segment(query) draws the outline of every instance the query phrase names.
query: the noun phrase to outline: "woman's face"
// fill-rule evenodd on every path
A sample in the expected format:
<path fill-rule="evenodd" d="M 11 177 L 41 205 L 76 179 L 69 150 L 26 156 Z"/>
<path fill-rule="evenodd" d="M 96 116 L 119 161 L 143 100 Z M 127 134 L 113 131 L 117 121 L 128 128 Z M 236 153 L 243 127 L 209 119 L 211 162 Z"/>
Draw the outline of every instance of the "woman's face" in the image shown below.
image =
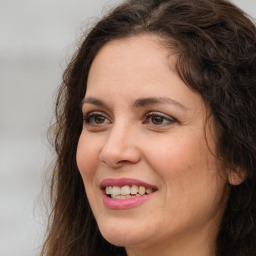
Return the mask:
<path fill-rule="evenodd" d="M 94 59 L 89 74 L 87 90 L 83 104 L 84 124 L 77 150 L 77 163 L 83 179 L 88 199 L 102 235 L 110 242 L 116 245 L 125 246 L 130 255 L 137 250 L 154 252 L 159 246 L 161 251 L 178 248 L 183 251 L 189 246 L 201 248 L 214 242 L 227 197 L 228 192 L 225 177 L 220 178 L 220 172 L 213 154 L 215 150 L 214 128 L 212 119 L 206 120 L 207 111 L 201 96 L 195 93 L 188 88 L 175 72 L 176 56 L 164 48 L 157 37 L 143 35 L 110 42 L 103 47 Z M 187 255 L 193 255 L 191 251 Z"/>

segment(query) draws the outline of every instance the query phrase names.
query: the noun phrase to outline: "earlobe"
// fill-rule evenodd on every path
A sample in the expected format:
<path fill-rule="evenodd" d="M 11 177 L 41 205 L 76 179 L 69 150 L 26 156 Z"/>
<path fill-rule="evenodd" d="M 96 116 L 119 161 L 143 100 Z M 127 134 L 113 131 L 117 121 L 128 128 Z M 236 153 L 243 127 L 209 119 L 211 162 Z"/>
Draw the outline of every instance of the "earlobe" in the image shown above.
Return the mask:
<path fill-rule="evenodd" d="M 236 186 L 242 184 L 240 183 L 244 182 L 247 176 L 245 172 L 246 171 L 231 170 L 228 175 L 228 180 L 230 185 Z"/>

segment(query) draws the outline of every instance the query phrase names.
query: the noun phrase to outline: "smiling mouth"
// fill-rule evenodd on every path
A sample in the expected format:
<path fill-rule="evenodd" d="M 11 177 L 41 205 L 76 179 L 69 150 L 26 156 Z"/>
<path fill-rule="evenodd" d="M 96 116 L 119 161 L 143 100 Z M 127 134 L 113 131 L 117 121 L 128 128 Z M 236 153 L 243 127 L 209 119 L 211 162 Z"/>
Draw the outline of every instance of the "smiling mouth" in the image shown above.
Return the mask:
<path fill-rule="evenodd" d="M 105 191 L 106 195 L 110 198 L 117 199 L 124 199 L 129 198 L 138 197 L 149 194 L 153 193 L 158 190 L 154 188 L 148 188 L 144 186 L 132 185 L 126 185 L 121 187 L 119 186 L 105 186 Z"/>

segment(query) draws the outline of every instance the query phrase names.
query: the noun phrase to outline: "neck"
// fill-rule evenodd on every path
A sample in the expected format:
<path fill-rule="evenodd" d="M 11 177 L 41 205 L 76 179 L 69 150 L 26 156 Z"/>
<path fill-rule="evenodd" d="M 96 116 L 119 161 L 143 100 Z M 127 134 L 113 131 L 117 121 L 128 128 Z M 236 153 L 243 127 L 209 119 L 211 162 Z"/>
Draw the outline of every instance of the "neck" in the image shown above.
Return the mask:
<path fill-rule="evenodd" d="M 218 232 L 218 228 L 216 226 L 214 229 L 210 229 L 211 231 L 209 234 L 209 229 L 206 229 L 198 231 L 194 230 L 185 234 L 187 235 L 178 236 L 172 239 L 172 241 L 167 240 L 165 241 L 161 238 L 153 244 L 144 244 L 139 246 L 135 246 L 127 247 L 126 250 L 128 256 L 153 256 L 157 255 L 162 256 L 188 256 L 186 255 L 195 256 L 216 256 L 216 240 Z"/>

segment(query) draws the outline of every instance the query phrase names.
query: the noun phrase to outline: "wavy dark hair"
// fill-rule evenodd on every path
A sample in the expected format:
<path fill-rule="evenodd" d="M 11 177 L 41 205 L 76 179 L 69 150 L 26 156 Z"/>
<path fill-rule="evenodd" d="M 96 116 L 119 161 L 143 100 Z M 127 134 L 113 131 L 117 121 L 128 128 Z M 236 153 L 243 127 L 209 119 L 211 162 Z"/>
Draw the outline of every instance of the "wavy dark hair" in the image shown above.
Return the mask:
<path fill-rule="evenodd" d="M 160 37 L 171 51 L 175 49 L 178 56 L 176 67 L 177 72 L 189 88 L 201 95 L 213 115 L 219 137 L 217 143 L 217 157 L 224 161 L 228 169 L 245 174 L 246 178 L 242 184 L 230 187 L 230 195 L 222 221 L 217 240 L 216 251 L 216 256 L 249 256 L 256 255 L 256 30 L 254 22 L 241 10 L 226 0 L 128 0 L 114 9 L 99 21 L 86 35 L 77 52 L 68 66 L 63 77 L 63 82 L 58 93 L 56 107 L 56 122 L 54 126 L 54 146 L 58 157 L 51 178 L 51 190 L 52 210 L 49 219 L 47 237 L 40 255 L 55 256 L 77 256 L 126 255 L 124 248 L 112 245 L 103 239 L 100 233 L 86 197 L 83 182 L 76 164 L 76 152 L 78 141 L 82 128 L 82 122 L 81 101 L 85 95 L 88 73 L 92 62 L 99 50 L 109 41 L 144 34 L 152 34 Z"/>

